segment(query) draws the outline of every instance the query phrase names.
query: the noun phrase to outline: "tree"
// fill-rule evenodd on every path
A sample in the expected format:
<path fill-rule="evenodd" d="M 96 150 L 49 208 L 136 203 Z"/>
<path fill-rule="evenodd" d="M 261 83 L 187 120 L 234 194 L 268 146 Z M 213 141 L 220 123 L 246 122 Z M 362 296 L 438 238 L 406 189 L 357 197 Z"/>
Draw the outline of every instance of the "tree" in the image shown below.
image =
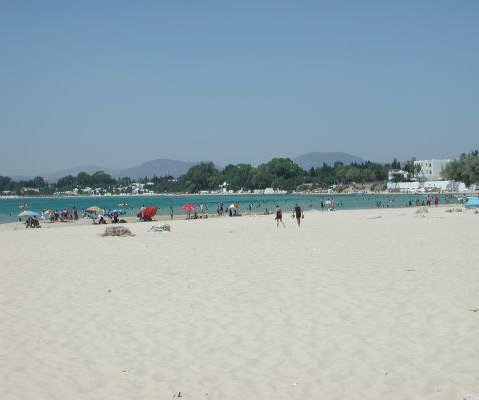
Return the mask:
<path fill-rule="evenodd" d="M 391 164 L 391 169 L 399 169 L 397 170 L 401 169 L 401 165 L 397 159 L 395 157 L 393 161 Z"/>
<path fill-rule="evenodd" d="M 246 189 L 251 189 L 253 185 L 252 181 L 254 174 L 255 170 L 251 165 L 247 164 L 240 164 L 236 165 L 228 164 L 219 174 L 219 183 L 227 182 L 230 189 L 235 190 Z"/>
<path fill-rule="evenodd" d="M 476 150 L 468 154 L 461 154 L 460 158 L 449 163 L 445 168 L 442 173 L 444 178 L 463 182 L 467 185 L 475 183 L 479 183 L 479 151 Z"/>
<path fill-rule="evenodd" d="M 91 175 L 90 180 L 91 184 L 96 187 L 102 187 L 104 188 L 109 186 L 115 183 L 115 180 L 108 174 L 102 171 L 97 171 Z"/>
<path fill-rule="evenodd" d="M 252 181 L 253 185 L 257 188 L 261 188 L 272 187 L 284 190 L 292 190 L 302 183 L 307 174 L 301 167 L 288 158 L 274 158 L 266 164 L 261 164 L 255 171 Z"/>
<path fill-rule="evenodd" d="M 360 169 L 356 167 L 351 165 L 346 168 L 345 178 L 346 183 L 350 183 L 357 182 L 361 181 L 361 174 Z"/>
<path fill-rule="evenodd" d="M 2 176 L 0 176 L 0 192 L 9 191 L 13 191 L 15 186 L 10 177 Z"/>
<path fill-rule="evenodd" d="M 216 189 L 218 185 L 218 171 L 214 166 L 213 162 L 203 162 L 190 168 L 187 172 L 181 179 L 181 187 L 186 191 L 190 193 L 196 193 L 202 190 L 209 190 Z"/>
<path fill-rule="evenodd" d="M 180 185 L 177 179 L 174 179 L 172 175 L 167 175 L 162 177 L 154 177 L 152 181 L 155 184 L 151 188 L 154 192 L 161 193 L 171 193 L 180 191 Z"/>
<path fill-rule="evenodd" d="M 266 164 L 260 164 L 256 169 L 252 178 L 252 183 L 255 188 L 262 189 L 273 186 L 272 185 L 273 179 L 273 177 L 269 169 Z"/>
<path fill-rule="evenodd" d="M 67 190 L 72 190 L 74 187 L 76 180 L 72 175 L 67 175 L 67 176 L 60 178 L 55 185 L 57 189 L 64 191 Z"/>
<path fill-rule="evenodd" d="M 79 172 L 76 178 L 76 184 L 82 187 L 92 186 L 91 176 L 88 173 L 84 172 Z"/>
<path fill-rule="evenodd" d="M 48 183 L 45 181 L 43 177 L 39 176 L 38 176 L 33 179 L 33 187 L 41 189 L 48 187 Z"/>

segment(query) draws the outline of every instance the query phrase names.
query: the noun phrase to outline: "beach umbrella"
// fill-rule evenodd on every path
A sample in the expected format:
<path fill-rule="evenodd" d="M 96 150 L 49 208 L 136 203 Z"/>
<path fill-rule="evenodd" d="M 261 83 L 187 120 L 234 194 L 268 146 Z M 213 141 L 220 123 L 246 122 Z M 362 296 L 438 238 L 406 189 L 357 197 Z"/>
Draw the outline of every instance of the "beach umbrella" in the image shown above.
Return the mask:
<path fill-rule="evenodd" d="M 52 215 L 53 213 L 53 211 L 51 210 L 46 210 L 42 212 L 42 214 L 47 215 Z"/>
<path fill-rule="evenodd" d="M 26 211 L 22 211 L 19 215 L 18 213 L 18 217 L 27 217 L 40 216 L 40 214 L 36 212 L 27 210 Z"/>
<path fill-rule="evenodd" d="M 196 205 L 192 204 L 184 204 L 181 208 L 182 210 L 191 211 L 197 208 Z"/>
<path fill-rule="evenodd" d="M 157 211 L 157 207 L 149 206 L 139 212 L 137 215 L 138 218 L 149 219 L 150 219 L 155 216 Z"/>
<path fill-rule="evenodd" d="M 479 198 L 471 197 L 467 197 L 467 199 L 465 203 L 465 207 L 467 208 L 472 207 L 478 207 L 479 209 Z"/>
<path fill-rule="evenodd" d="M 237 209 L 239 207 L 238 204 L 234 203 L 233 203 L 227 208 L 232 209 Z"/>
<path fill-rule="evenodd" d="M 121 209 L 116 209 L 111 211 L 107 214 L 110 215 L 116 214 L 117 216 L 121 215 L 125 215 L 126 213 L 127 212 Z"/>
<path fill-rule="evenodd" d="M 88 208 L 87 207 L 86 211 L 91 212 L 98 213 L 102 213 L 104 210 L 101 208 L 97 206 L 92 206 Z"/>

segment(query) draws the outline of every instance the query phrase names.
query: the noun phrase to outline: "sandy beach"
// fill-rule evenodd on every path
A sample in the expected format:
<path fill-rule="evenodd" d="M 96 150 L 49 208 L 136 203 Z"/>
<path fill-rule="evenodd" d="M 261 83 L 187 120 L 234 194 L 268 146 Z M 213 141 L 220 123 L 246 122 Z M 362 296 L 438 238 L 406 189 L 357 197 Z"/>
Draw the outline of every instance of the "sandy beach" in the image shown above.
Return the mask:
<path fill-rule="evenodd" d="M 276 226 L 274 215 L 170 221 L 171 232 L 152 232 L 148 229 L 159 222 L 126 224 L 135 237 L 102 237 L 105 226 L 46 226 L 41 229 L 26 229 L 20 224 L 0 225 L 0 400 L 105 399 L 355 399 L 360 400 L 463 399 L 468 393 L 479 393 L 479 256 L 477 238 L 479 215 L 469 211 L 448 213 L 444 206 L 417 215 L 416 208 L 307 213 L 300 229 L 287 213 L 285 217 L 286 228 Z"/>

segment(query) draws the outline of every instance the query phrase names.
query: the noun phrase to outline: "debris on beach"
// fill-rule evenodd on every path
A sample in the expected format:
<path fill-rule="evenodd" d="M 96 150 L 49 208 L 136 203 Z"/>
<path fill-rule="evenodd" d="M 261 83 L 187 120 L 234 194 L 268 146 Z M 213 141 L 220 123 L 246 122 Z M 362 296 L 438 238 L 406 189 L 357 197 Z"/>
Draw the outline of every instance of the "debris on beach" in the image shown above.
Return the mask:
<path fill-rule="evenodd" d="M 417 214 L 424 217 L 426 216 L 425 214 L 429 213 L 428 209 L 425 207 L 422 207 L 418 208 L 415 212 L 415 214 Z"/>
<path fill-rule="evenodd" d="M 472 309 L 470 309 L 470 311 L 475 312 L 479 312 L 479 306 L 478 308 Z"/>
<path fill-rule="evenodd" d="M 150 228 L 150 231 L 155 232 L 170 232 L 171 230 L 171 226 L 168 224 L 164 224 L 162 225 L 155 225 Z"/>
<path fill-rule="evenodd" d="M 454 208 L 449 208 L 445 210 L 445 212 L 450 213 L 458 212 L 462 213 L 463 212 L 463 208 L 459 207 L 452 207 Z"/>
<path fill-rule="evenodd" d="M 131 236 L 135 236 L 128 228 L 121 226 L 116 226 L 114 227 L 107 227 L 106 226 L 105 231 L 102 235 L 103 236 L 118 236 L 122 237 Z"/>

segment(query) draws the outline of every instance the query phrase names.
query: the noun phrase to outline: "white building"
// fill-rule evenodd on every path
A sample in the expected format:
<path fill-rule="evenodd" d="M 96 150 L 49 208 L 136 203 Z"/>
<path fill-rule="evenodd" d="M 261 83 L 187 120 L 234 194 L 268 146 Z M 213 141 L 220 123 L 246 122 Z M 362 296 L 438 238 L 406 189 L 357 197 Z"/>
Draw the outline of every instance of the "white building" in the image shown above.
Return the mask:
<path fill-rule="evenodd" d="M 399 176 L 402 178 L 407 179 L 408 177 L 408 172 L 401 170 L 393 169 L 388 171 L 388 180 L 391 181 L 394 179 L 394 176 Z"/>
<path fill-rule="evenodd" d="M 436 181 L 416 182 L 391 182 L 391 181 L 387 183 L 387 189 L 390 191 L 397 191 L 406 193 L 425 192 L 431 191 L 438 192 L 461 192 L 466 190 L 466 186 L 463 182 L 447 181 L 439 180 L 441 181 Z"/>
<path fill-rule="evenodd" d="M 453 160 L 447 159 L 442 160 L 438 159 L 432 159 L 430 160 L 418 160 L 414 161 L 414 165 L 421 165 L 421 170 L 417 176 L 422 180 L 431 181 L 435 181 L 442 180 L 442 172 L 446 165 Z"/>

